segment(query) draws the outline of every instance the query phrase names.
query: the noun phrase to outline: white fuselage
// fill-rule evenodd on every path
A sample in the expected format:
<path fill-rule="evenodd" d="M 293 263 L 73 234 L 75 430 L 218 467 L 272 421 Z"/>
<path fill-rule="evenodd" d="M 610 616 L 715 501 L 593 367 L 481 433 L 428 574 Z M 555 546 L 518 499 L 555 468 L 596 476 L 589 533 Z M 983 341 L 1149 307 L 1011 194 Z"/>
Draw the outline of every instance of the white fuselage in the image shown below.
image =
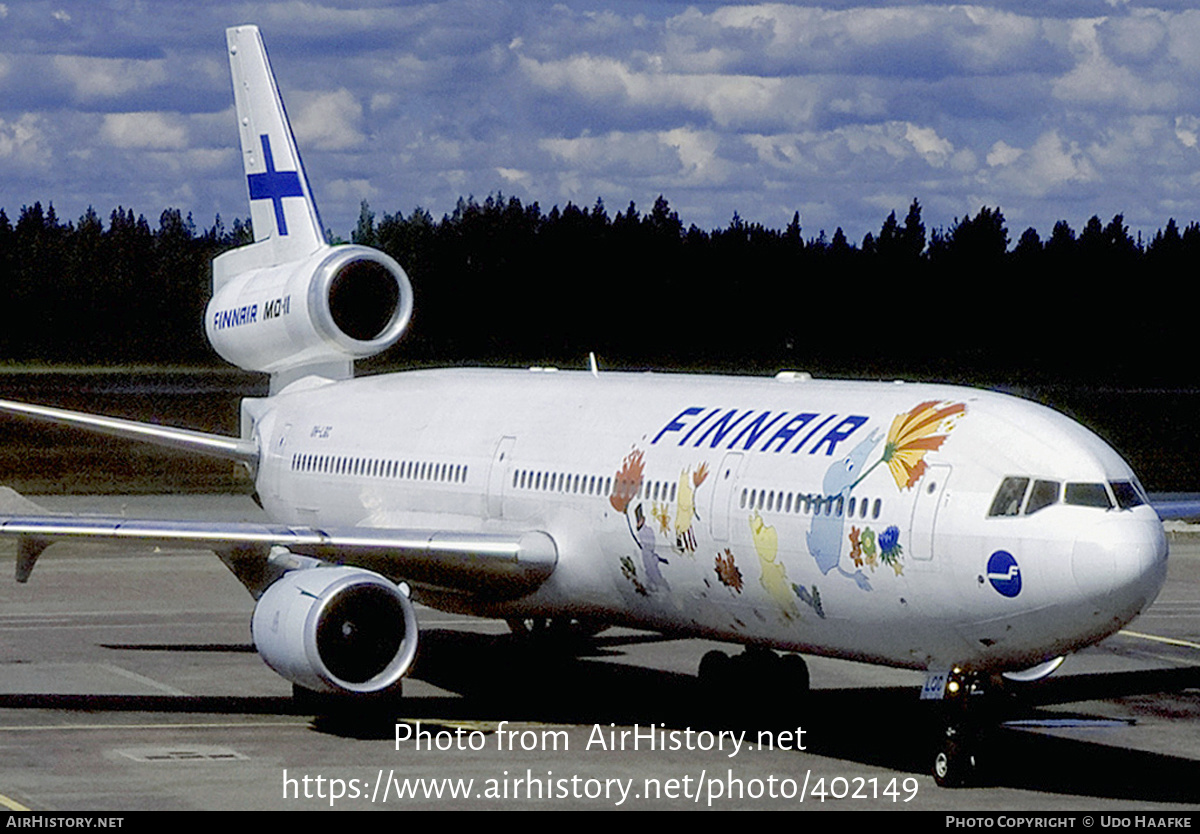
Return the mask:
<path fill-rule="evenodd" d="M 332 383 L 302 381 L 266 400 L 247 401 L 248 426 L 264 451 L 258 475 L 258 493 L 273 520 L 304 526 L 420 528 L 474 532 L 545 531 L 558 546 L 558 566 L 537 592 L 513 600 L 418 589 L 430 604 L 490 616 L 567 616 L 915 668 L 961 665 L 981 670 L 1027 667 L 1099 640 L 1131 620 L 1153 600 L 1165 578 L 1166 546 L 1158 517 L 1145 503 L 1122 510 L 1112 496 L 1134 473 L 1102 440 L 1058 413 L 1012 397 L 952 386 L 674 375 L 466 369 L 411 372 Z M 1034 512 L 996 513 L 997 492 L 1005 478 L 1061 484 L 1059 499 Z M 1109 508 L 1064 499 L 1098 490 L 1108 495 Z"/>

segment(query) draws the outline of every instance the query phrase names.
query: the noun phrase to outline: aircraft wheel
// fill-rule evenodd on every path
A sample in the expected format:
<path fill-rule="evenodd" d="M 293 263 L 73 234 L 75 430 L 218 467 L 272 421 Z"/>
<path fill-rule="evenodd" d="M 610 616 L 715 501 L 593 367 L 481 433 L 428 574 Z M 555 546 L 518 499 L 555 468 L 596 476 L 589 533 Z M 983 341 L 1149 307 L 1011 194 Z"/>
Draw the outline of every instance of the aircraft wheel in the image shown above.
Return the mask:
<path fill-rule="evenodd" d="M 784 690 L 790 693 L 798 695 L 807 695 L 810 687 L 810 678 L 807 665 L 801 656 L 796 654 L 782 655 L 778 662 L 778 669 Z"/>
<path fill-rule="evenodd" d="M 725 653 L 719 650 L 711 650 L 703 655 L 699 665 L 698 675 L 703 684 L 710 687 L 718 687 L 727 686 L 732 676 L 733 660 Z"/>
<path fill-rule="evenodd" d="M 942 745 L 935 754 L 932 771 L 936 783 L 942 788 L 953 788 L 966 787 L 976 784 L 978 777 L 978 762 L 974 743 L 967 736 L 959 726 L 948 726 Z"/>

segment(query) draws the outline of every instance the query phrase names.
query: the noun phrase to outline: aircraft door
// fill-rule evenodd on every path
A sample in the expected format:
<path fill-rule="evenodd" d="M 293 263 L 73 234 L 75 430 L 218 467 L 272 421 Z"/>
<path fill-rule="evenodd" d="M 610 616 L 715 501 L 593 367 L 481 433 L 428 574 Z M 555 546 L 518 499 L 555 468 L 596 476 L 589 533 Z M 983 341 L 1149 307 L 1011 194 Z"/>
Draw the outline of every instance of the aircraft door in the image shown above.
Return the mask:
<path fill-rule="evenodd" d="M 729 537 L 731 505 L 743 459 L 742 453 L 729 452 L 724 457 L 716 475 L 709 515 L 711 535 L 715 541 L 727 541 Z"/>
<path fill-rule="evenodd" d="M 489 518 L 500 518 L 503 513 L 503 499 L 508 476 L 511 469 L 511 462 L 512 450 L 515 443 L 515 437 L 505 436 L 498 442 L 489 471 L 487 491 L 487 514 Z"/>
<path fill-rule="evenodd" d="M 269 447 L 271 451 L 269 457 L 267 470 L 268 474 L 267 488 L 268 498 L 280 499 L 285 478 L 284 474 L 289 465 L 288 456 L 288 441 L 292 427 L 292 423 L 285 423 L 274 437 Z"/>
<path fill-rule="evenodd" d="M 939 510 L 949 498 L 946 488 L 952 467 L 945 464 L 929 464 L 924 476 L 916 486 L 917 493 L 915 499 L 909 541 L 909 553 L 913 559 L 927 561 L 936 558 L 938 551 L 938 539 L 936 535 L 937 518 Z"/>

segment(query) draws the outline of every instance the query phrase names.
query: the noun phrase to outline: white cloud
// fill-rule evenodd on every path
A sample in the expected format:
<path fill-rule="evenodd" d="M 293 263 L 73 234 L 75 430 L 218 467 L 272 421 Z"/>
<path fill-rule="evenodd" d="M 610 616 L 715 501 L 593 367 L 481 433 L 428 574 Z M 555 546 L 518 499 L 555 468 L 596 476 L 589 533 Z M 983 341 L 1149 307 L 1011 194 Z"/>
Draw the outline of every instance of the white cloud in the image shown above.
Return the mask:
<path fill-rule="evenodd" d="M 327 183 L 326 196 L 335 201 L 342 202 L 352 202 L 373 199 L 379 195 L 379 191 L 368 179 L 360 178 L 340 178 L 332 180 Z"/>
<path fill-rule="evenodd" d="M 1189 148 L 1196 148 L 1198 143 L 1198 136 L 1200 136 L 1200 119 L 1194 116 L 1188 115 L 1175 117 L 1175 133 L 1180 143 Z"/>
<path fill-rule="evenodd" d="M 14 121 L 0 120 L 0 159 L 11 160 L 28 165 L 43 165 L 47 163 L 43 129 L 37 116 L 33 114 L 23 114 Z"/>
<path fill-rule="evenodd" d="M 916 151 L 931 165 L 938 167 L 944 166 L 954 153 L 954 148 L 953 144 L 939 136 L 933 128 L 922 128 L 910 123 L 906 127 L 905 137 L 913 146 Z"/>
<path fill-rule="evenodd" d="M 530 188 L 532 184 L 532 177 L 529 171 L 504 167 L 497 167 L 496 172 L 507 182 L 521 186 L 526 189 Z"/>
<path fill-rule="evenodd" d="M 121 148 L 156 150 L 180 150 L 188 145 L 188 132 L 176 115 L 158 112 L 108 113 L 103 118 L 100 136 L 110 145 Z"/>
<path fill-rule="evenodd" d="M 739 127 L 767 121 L 801 125 L 811 119 L 819 98 L 817 82 L 801 77 L 775 78 L 744 74 L 683 74 L 634 69 L 628 63 L 611 58 L 580 55 L 559 61 L 541 62 L 524 57 L 519 61 L 523 72 L 536 85 L 547 90 L 579 95 L 594 102 L 646 112 L 660 112 L 666 109 L 682 109 L 705 115 L 720 127 Z"/>
<path fill-rule="evenodd" d="M 365 142 L 365 137 L 361 129 L 363 107 L 350 90 L 342 88 L 333 92 L 293 94 L 292 98 L 297 101 L 299 107 L 291 114 L 293 128 L 302 147 L 310 146 L 317 150 L 338 151 L 356 148 Z"/>
<path fill-rule="evenodd" d="M 992 167 L 1010 165 L 1018 160 L 1024 152 L 1018 148 L 1012 147 L 1002 140 L 998 140 L 992 147 L 987 155 L 986 160 L 988 165 Z"/>
<path fill-rule="evenodd" d="M 872 7 L 866 5 L 837 10 L 787 4 L 725 5 L 706 15 L 693 8 L 667 21 L 666 49 L 672 68 L 713 71 L 750 63 L 774 71 L 858 72 L 865 67 L 883 68 L 891 78 L 955 72 L 976 73 L 1008 73 L 1015 62 L 1027 64 L 1030 58 L 1053 49 L 1038 18 L 975 5 L 947 7 L 929 5 Z"/>
<path fill-rule="evenodd" d="M 53 68 L 72 89 L 79 98 L 86 100 L 110 98 L 159 85 L 168 81 L 165 60 L 140 60 L 113 58 L 99 58 L 74 55 L 56 55 L 52 61 Z"/>
<path fill-rule="evenodd" d="M 194 175 L 202 172 L 206 173 L 218 170 L 228 165 L 233 160 L 238 158 L 238 154 L 231 149 L 194 148 L 177 150 L 150 150 L 145 153 L 145 159 L 153 163 L 163 170 Z"/>
<path fill-rule="evenodd" d="M 1141 111 L 1171 107 L 1177 103 L 1180 94 L 1177 82 L 1139 74 L 1129 67 L 1114 62 L 1105 52 L 1099 31 L 1102 20 L 1078 20 L 1072 24 L 1070 42 L 1078 60 L 1074 68 L 1054 81 L 1052 87 L 1054 95 L 1061 100 L 1078 105 L 1118 106 L 1128 110 Z"/>
<path fill-rule="evenodd" d="M 1003 154 L 989 154 L 989 160 L 998 174 L 997 182 L 1013 188 L 1018 194 L 1028 197 L 1042 197 L 1068 184 L 1094 181 L 1099 177 L 1096 168 L 1077 143 L 1064 139 L 1056 129 L 1040 135 L 1030 148 L 1020 153 L 1006 145 Z"/>
<path fill-rule="evenodd" d="M 680 162 L 678 148 L 663 142 L 659 134 L 651 132 L 630 132 L 614 131 L 602 136 L 584 136 L 576 138 L 546 138 L 539 141 L 539 147 L 573 168 L 594 174 L 602 172 L 622 172 L 627 176 L 645 177 L 676 169 Z"/>
<path fill-rule="evenodd" d="M 659 140 L 677 153 L 681 167 L 680 173 L 689 184 L 721 182 L 728 172 L 728 166 L 718 156 L 719 135 L 710 131 L 699 131 L 687 128 L 680 128 L 660 133 Z"/>

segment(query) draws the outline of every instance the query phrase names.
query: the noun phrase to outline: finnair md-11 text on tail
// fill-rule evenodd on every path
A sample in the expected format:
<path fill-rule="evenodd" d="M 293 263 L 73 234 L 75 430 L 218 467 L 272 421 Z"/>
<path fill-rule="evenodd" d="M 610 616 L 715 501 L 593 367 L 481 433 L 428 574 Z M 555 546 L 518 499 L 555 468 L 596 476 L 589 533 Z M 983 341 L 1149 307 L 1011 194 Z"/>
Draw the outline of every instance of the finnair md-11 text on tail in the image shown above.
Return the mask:
<path fill-rule="evenodd" d="M 244 25 L 226 33 L 256 242 L 216 258 L 206 326 L 213 348 L 241 368 L 271 374 L 270 397 L 243 401 L 240 439 L 6 402 L 0 410 L 239 461 L 249 467 L 271 524 L 175 522 L 41 516 L 5 517 L 0 533 L 20 537 L 17 573 L 24 581 L 46 545 L 63 538 L 138 539 L 200 545 L 215 550 L 258 600 L 252 623 L 254 642 L 265 661 L 299 689 L 354 698 L 396 693 L 417 652 L 418 628 L 412 599 L 445 609 L 507 619 L 626 625 L 741 644 L 754 649 L 738 660 L 710 652 L 701 675 L 719 684 L 732 676 L 771 675 L 798 703 L 809 680 L 802 661 L 761 649 L 810 653 L 927 671 L 924 696 L 954 704 L 999 672 L 1032 678 L 1052 672 L 1061 656 L 1111 635 L 1151 604 L 1166 577 L 1166 546 L 1161 524 L 1126 462 L 1087 429 L 1043 407 L 1000 394 L 941 385 L 820 381 L 792 372 L 771 379 L 683 375 L 473 369 L 419 371 L 353 379 L 353 360 L 381 352 L 402 336 L 413 305 L 409 279 L 393 258 L 364 246 L 328 244 L 258 29 Z M 945 738 L 935 754 L 934 772 L 944 785 L 972 777 L 975 753 L 967 710 L 948 707 Z"/>

